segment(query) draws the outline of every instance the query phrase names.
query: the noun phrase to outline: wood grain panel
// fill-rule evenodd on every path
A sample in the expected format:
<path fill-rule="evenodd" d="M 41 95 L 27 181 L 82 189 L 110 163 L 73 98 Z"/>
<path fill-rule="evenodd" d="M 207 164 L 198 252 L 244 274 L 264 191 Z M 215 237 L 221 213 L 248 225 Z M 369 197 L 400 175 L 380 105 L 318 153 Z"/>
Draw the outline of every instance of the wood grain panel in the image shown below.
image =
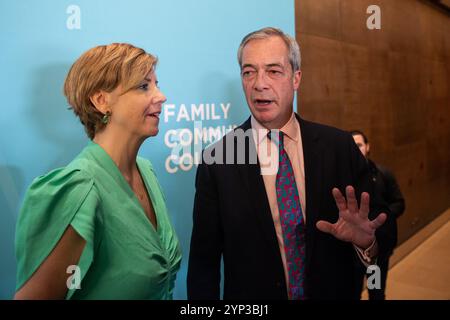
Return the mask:
<path fill-rule="evenodd" d="M 395 173 L 407 203 L 407 210 L 399 220 L 399 241 L 404 241 L 450 206 L 450 35 L 450 16 L 418 0 L 327 0 L 323 1 L 305 0 L 296 0 L 296 36 L 300 43 L 302 52 L 302 80 L 298 97 L 298 111 L 306 119 L 336 126 L 345 130 L 360 129 L 366 132 L 371 143 L 371 158 L 387 166 Z M 367 30 L 366 25 L 366 9 L 371 3 L 381 7 L 381 30 Z"/>

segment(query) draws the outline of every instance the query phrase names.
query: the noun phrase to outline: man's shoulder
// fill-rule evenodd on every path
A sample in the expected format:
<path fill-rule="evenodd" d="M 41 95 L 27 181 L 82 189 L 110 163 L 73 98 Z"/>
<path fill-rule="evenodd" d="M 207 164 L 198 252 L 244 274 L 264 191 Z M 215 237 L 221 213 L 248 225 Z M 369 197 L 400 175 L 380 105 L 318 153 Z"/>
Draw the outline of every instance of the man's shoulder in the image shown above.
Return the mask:
<path fill-rule="evenodd" d="M 314 132 L 326 137 L 349 137 L 351 133 L 332 126 L 311 121 L 305 119 L 300 117 L 296 112 L 295 116 L 299 124 L 300 124 L 301 130 L 310 131 Z M 249 117 L 241 124 L 233 130 L 226 135 L 225 134 L 225 139 L 228 136 L 234 136 L 238 132 L 242 131 L 246 132 L 252 129 L 251 121 L 251 117 Z"/>
<path fill-rule="evenodd" d="M 310 136 L 325 140 L 326 141 L 331 143 L 335 142 L 344 141 L 348 141 L 351 136 L 349 132 L 343 130 L 329 125 L 318 123 L 306 120 L 297 116 L 297 118 L 300 124 L 300 128 L 302 137 L 306 136 Z"/>
<path fill-rule="evenodd" d="M 348 141 L 353 141 L 350 133 L 335 127 L 306 120 L 300 117 L 296 114 L 297 121 L 299 122 L 302 139 L 310 141 L 315 140 L 319 140 L 331 146 L 335 145 L 337 146 L 343 143 L 348 143 Z M 207 150 L 222 148 L 226 149 L 226 146 L 235 145 L 252 139 L 252 133 L 251 118 L 249 118 L 240 125 L 223 136 L 222 138 L 205 148 Z"/>
<path fill-rule="evenodd" d="M 206 149 L 215 149 L 220 146 L 221 147 L 225 145 L 227 141 L 228 141 L 232 140 L 234 143 L 237 139 L 235 138 L 246 138 L 244 137 L 250 138 L 251 136 L 251 127 L 250 118 L 248 118 L 245 122 L 240 125 L 232 130 L 231 130 L 222 137 L 216 141 L 205 148 Z"/>
<path fill-rule="evenodd" d="M 218 166 L 229 168 L 236 164 L 242 165 L 243 164 L 257 164 L 257 154 L 256 149 L 254 146 L 254 137 L 250 122 L 250 117 L 244 123 L 230 131 L 218 140 L 205 147 L 202 153 L 201 164 L 208 166 L 212 165 L 214 167 L 217 165 L 225 164 L 228 166 Z"/>

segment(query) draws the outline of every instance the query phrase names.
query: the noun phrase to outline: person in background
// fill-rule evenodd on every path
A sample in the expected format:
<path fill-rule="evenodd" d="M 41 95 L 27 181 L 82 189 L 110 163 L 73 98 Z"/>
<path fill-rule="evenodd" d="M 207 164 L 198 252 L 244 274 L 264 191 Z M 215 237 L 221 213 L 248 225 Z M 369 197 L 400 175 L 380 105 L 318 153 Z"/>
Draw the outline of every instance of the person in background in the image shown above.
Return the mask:
<path fill-rule="evenodd" d="M 391 224 L 389 232 L 392 236 L 394 240 L 393 246 L 389 250 L 378 256 L 377 263 L 380 269 L 381 275 L 381 288 L 368 290 L 370 300 L 385 300 L 385 294 L 387 275 L 389 267 L 389 260 L 397 243 L 397 225 L 396 220 L 405 212 L 405 201 L 394 175 L 386 168 L 376 163 L 369 159 L 370 149 L 370 145 L 366 135 L 361 130 L 353 130 L 351 133 L 355 142 L 366 159 L 369 167 L 371 178 L 374 183 L 375 188 L 374 191 L 388 204 L 391 214 L 394 218 L 394 223 Z M 364 281 L 365 270 L 361 270 L 360 277 L 360 281 Z"/>
<path fill-rule="evenodd" d="M 178 240 L 169 218 L 164 196 L 151 163 L 137 155 L 145 139 L 158 135 L 159 115 L 166 98 L 159 88 L 155 68 L 158 59 L 141 49 L 125 43 L 113 43 L 92 48 L 83 54 L 71 67 L 64 84 L 64 93 L 71 107 L 80 120 L 91 141 L 77 157 L 65 167 L 54 170 L 35 179 L 27 191 L 17 224 L 16 241 L 16 253 L 18 262 L 16 299 L 171 299 L 177 271 L 180 266 L 181 252 Z"/>

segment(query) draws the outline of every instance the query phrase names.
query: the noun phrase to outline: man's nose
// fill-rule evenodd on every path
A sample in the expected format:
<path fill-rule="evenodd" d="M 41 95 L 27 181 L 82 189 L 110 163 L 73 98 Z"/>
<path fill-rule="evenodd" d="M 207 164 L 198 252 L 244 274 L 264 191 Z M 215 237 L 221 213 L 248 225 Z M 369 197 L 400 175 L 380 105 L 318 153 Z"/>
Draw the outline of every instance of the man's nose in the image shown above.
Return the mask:
<path fill-rule="evenodd" d="M 261 91 L 267 88 L 268 86 L 266 75 L 264 71 L 259 71 L 256 76 L 254 85 L 254 89 L 258 91 Z"/>

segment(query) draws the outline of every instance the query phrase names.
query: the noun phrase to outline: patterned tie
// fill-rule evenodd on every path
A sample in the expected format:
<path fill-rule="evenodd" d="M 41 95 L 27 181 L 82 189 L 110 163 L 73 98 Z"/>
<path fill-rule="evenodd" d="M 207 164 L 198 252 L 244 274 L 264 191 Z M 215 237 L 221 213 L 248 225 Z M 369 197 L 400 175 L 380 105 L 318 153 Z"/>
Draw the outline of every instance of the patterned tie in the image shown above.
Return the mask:
<path fill-rule="evenodd" d="M 270 133 L 275 144 L 279 144 L 279 165 L 276 180 L 276 187 L 278 206 L 282 228 L 288 272 L 289 285 L 289 298 L 293 300 L 305 299 L 304 284 L 305 258 L 305 225 L 301 208 L 298 191 L 292 166 L 285 149 L 283 140 L 284 135 L 280 130 L 278 134 Z"/>

